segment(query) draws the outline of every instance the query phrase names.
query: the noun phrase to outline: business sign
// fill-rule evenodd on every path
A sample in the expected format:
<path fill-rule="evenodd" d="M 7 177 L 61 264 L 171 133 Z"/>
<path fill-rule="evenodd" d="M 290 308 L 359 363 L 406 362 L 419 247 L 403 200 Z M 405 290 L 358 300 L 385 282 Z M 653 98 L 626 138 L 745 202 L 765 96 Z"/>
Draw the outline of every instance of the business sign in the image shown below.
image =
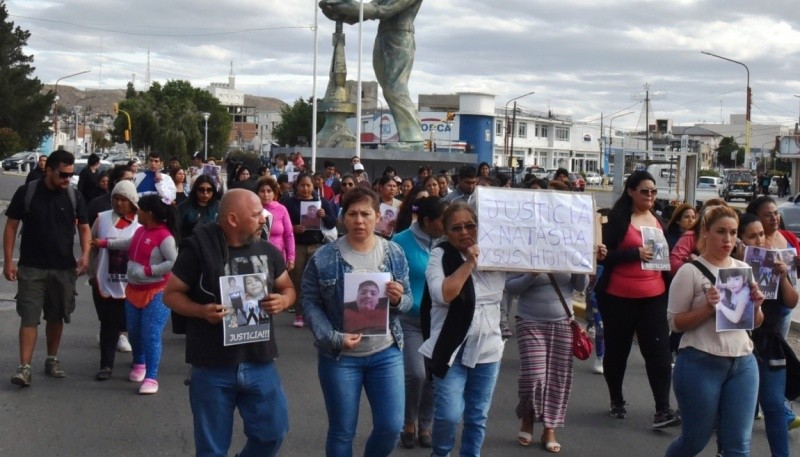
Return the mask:
<path fill-rule="evenodd" d="M 480 249 L 478 267 L 484 270 L 562 272 L 593 274 L 596 266 L 594 253 L 598 237 L 594 197 L 588 193 L 485 187 L 478 187 L 475 193 L 478 222 L 478 235 L 477 243 Z"/>

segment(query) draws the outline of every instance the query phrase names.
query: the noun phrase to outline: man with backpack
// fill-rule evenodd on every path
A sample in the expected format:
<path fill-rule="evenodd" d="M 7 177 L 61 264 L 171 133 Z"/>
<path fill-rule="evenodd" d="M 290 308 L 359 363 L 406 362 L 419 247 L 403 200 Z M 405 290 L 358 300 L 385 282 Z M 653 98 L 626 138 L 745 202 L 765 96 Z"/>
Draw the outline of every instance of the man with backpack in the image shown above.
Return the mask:
<path fill-rule="evenodd" d="M 70 322 L 70 316 L 75 307 L 76 285 L 77 276 L 86 272 L 89 263 L 90 237 L 86 205 L 82 195 L 70 186 L 70 179 L 74 174 L 74 156 L 69 151 L 57 150 L 48 157 L 45 168 L 45 178 L 21 186 L 15 193 L 6 212 L 7 219 L 3 239 L 4 263 L 3 274 L 8 281 L 18 281 L 17 312 L 21 319 L 19 334 L 20 364 L 11 379 L 11 383 L 25 388 L 31 384 L 31 364 L 38 333 L 38 325 L 43 314 L 46 322 L 47 357 L 45 361 L 45 374 L 54 378 L 66 377 L 57 356 L 64 324 Z M 19 261 L 17 266 L 12 259 L 19 224 L 22 223 Z M 73 240 L 77 226 L 81 248 L 80 260 L 76 261 L 73 252 Z"/>

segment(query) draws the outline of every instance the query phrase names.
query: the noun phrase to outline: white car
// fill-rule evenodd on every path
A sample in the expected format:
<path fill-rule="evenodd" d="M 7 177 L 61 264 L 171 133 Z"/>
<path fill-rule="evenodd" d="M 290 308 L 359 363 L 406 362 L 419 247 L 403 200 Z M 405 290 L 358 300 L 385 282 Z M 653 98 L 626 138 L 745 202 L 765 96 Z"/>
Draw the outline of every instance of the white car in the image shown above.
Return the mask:
<path fill-rule="evenodd" d="M 88 165 L 88 159 L 76 159 L 74 163 L 74 175 L 70 180 L 70 184 L 72 187 L 77 188 L 79 177 L 80 172 Z M 114 164 L 106 160 L 101 160 L 99 170 L 100 172 L 107 171 L 113 168 Z"/>
<path fill-rule="evenodd" d="M 594 172 L 587 172 L 586 175 L 586 184 L 589 185 L 598 185 L 602 184 L 602 178 L 598 173 Z"/>

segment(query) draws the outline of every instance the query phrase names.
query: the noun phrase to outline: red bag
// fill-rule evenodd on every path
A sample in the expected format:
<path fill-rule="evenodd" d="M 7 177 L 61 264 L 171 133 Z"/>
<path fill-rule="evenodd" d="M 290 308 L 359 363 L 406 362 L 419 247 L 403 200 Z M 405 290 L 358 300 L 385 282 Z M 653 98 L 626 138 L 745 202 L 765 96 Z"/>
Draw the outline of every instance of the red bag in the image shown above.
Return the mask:
<path fill-rule="evenodd" d="M 579 323 L 572 319 L 571 324 L 573 336 L 572 350 L 574 357 L 580 360 L 587 360 L 591 355 L 593 348 L 593 343 L 587 334 L 579 324 Z"/>
<path fill-rule="evenodd" d="M 572 329 L 573 338 L 572 347 L 573 356 L 580 360 L 587 360 L 591 355 L 593 347 L 592 341 L 577 321 L 574 320 L 573 315 L 568 306 L 559 287 L 558 286 L 552 273 L 548 273 L 549 279 L 557 294 L 566 313 L 571 320 L 570 324 Z"/>

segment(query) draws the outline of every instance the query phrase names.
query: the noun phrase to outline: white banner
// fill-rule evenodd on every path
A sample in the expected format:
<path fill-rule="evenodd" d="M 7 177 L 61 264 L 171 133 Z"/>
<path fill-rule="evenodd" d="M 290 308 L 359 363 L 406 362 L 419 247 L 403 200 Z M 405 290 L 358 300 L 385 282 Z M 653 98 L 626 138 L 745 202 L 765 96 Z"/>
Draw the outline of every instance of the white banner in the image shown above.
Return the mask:
<path fill-rule="evenodd" d="M 485 270 L 563 272 L 593 274 L 595 270 L 596 223 L 594 198 L 591 193 L 566 192 L 488 187 L 476 187 L 476 198 L 478 218 L 478 243 L 480 250 L 478 267 Z"/>

